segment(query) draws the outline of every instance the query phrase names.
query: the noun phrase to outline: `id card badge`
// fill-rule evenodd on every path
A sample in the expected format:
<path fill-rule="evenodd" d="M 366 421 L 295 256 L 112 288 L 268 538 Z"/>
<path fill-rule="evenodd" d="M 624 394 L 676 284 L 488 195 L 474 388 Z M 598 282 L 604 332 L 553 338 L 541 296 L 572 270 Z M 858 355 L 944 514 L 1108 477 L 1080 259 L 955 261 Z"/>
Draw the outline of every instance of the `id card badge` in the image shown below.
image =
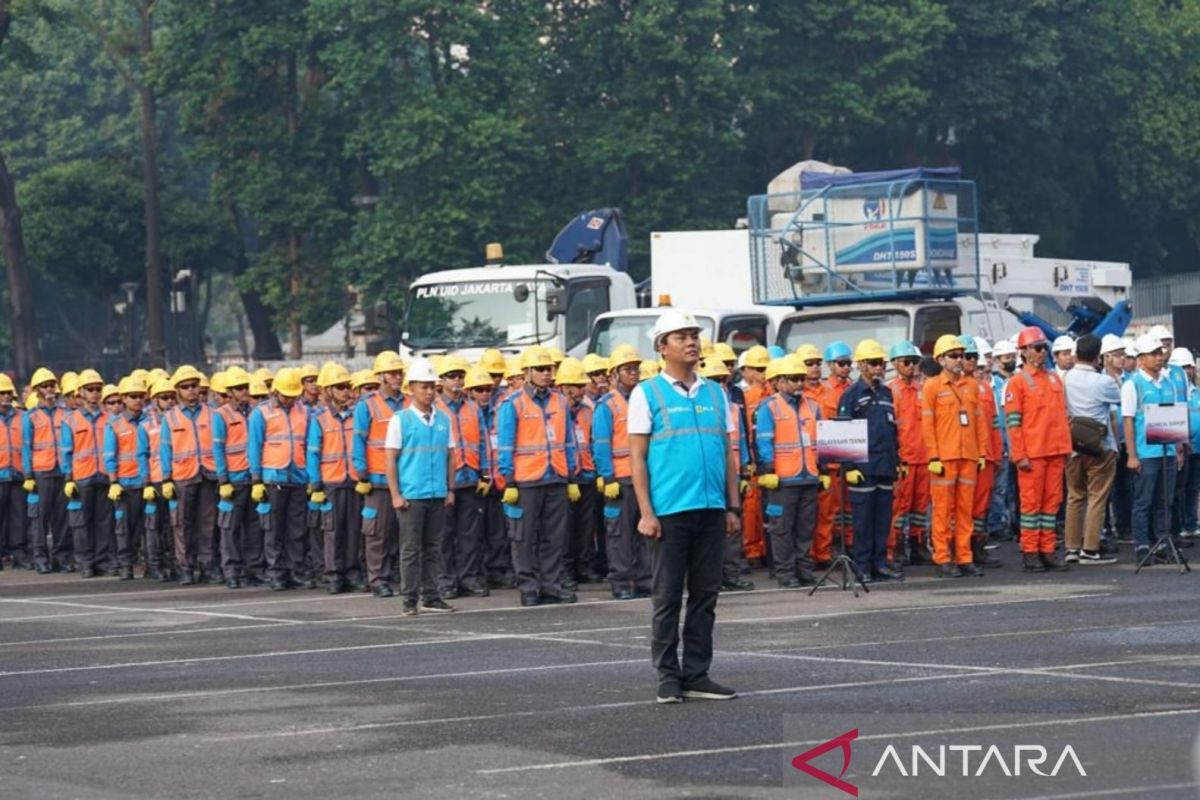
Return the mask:
<path fill-rule="evenodd" d="M 547 425 L 546 430 L 546 439 L 549 444 L 553 444 L 555 441 L 555 432 L 553 428 Z"/>
<path fill-rule="evenodd" d="M 960 410 L 959 415 L 959 422 L 961 427 L 969 427 L 969 418 L 967 412 Z"/>

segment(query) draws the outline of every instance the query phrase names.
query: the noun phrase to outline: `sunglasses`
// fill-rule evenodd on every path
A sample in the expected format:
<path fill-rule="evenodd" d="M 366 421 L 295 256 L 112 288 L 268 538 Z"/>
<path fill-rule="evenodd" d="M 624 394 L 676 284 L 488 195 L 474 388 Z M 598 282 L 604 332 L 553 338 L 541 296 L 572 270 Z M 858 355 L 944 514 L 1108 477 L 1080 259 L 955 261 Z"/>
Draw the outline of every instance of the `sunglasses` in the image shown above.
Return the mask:
<path fill-rule="evenodd" d="M 351 389 L 350 384 L 346 383 L 329 386 L 329 388 L 336 391 L 347 391 Z"/>
<path fill-rule="evenodd" d="M 487 386 L 489 387 L 472 387 L 472 391 L 479 394 L 489 394 L 493 392 L 493 387 Z"/>
<path fill-rule="evenodd" d="M 811 367 L 820 366 L 822 363 L 822 359 L 813 359 L 807 360 L 804 363 L 806 367 Z"/>
<path fill-rule="evenodd" d="M 99 386 L 85 386 L 81 387 L 81 391 L 92 393 L 97 393 L 101 392 L 103 387 Z"/>
<path fill-rule="evenodd" d="M 131 393 L 125 395 L 125 398 L 131 400 L 145 400 L 147 395 L 140 393 Z"/>
<path fill-rule="evenodd" d="M 964 355 L 963 351 L 953 351 L 945 354 L 944 353 L 944 357 L 953 360 L 959 360 L 963 359 Z"/>
<path fill-rule="evenodd" d="M 783 380 L 791 382 L 801 382 L 805 379 L 803 375 L 794 375 L 788 375 L 782 376 Z"/>
<path fill-rule="evenodd" d="M 602 378 L 607 374 L 604 370 L 598 370 L 587 373 L 588 377 L 594 380 Z"/>
<path fill-rule="evenodd" d="M 834 362 L 837 366 L 845 368 L 851 366 L 851 361 L 847 359 L 839 359 Z"/>
<path fill-rule="evenodd" d="M 540 373 L 545 372 L 549 372 L 553 370 L 553 366 L 536 366 L 531 368 L 532 370 Z"/>
<path fill-rule="evenodd" d="M 119 405 L 123 402 L 118 398 L 111 398 L 104 401 L 104 405 Z"/>
<path fill-rule="evenodd" d="M 885 363 L 883 359 L 866 359 L 861 362 L 870 367 L 882 367 Z"/>
<path fill-rule="evenodd" d="M 966 360 L 978 360 L 980 356 L 976 353 L 969 353 L 964 356 Z"/>
<path fill-rule="evenodd" d="M 461 371 L 453 371 L 443 375 L 442 378 L 452 380 L 465 378 L 465 372 Z"/>
<path fill-rule="evenodd" d="M 1037 352 L 1045 352 L 1049 350 L 1049 345 L 1044 343 L 1039 344 L 1031 345 L 1030 349 Z"/>
<path fill-rule="evenodd" d="M 176 390 L 189 391 L 195 390 L 199 388 L 199 382 L 184 382 L 186 383 L 181 383 L 176 386 Z"/>
<path fill-rule="evenodd" d="M 897 363 L 906 366 L 915 366 L 920 363 L 920 359 L 913 357 L 906 357 L 897 359 Z"/>

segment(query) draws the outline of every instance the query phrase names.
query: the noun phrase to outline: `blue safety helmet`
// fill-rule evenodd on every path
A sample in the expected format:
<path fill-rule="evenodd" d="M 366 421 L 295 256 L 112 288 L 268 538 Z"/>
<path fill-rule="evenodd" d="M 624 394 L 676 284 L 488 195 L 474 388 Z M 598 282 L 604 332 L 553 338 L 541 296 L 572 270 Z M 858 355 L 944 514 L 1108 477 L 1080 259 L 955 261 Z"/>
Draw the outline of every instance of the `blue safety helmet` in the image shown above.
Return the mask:
<path fill-rule="evenodd" d="M 964 354 L 972 354 L 979 355 L 979 350 L 976 342 L 973 336 L 963 334 L 958 337 L 964 346 Z"/>
<path fill-rule="evenodd" d="M 852 359 L 852 348 L 846 343 L 839 340 L 831 343 L 825 348 L 823 361 L 830 362 L 840 359 Z"/>
<path fill-rule="evenodd" d="M 893 345 L 889 351 L 889 360 L 895 360 L 899 358 L 910 357 L 920 358 L 921 354 L 918 348 L 911 342 L 907 340 L 901 340 Z"/>
<path fill-rule="evenodd" d="M 781 346 L 773 345 L 768 348 L 768 354 L 773 359 L 783 358 L 788 354 Z"/>

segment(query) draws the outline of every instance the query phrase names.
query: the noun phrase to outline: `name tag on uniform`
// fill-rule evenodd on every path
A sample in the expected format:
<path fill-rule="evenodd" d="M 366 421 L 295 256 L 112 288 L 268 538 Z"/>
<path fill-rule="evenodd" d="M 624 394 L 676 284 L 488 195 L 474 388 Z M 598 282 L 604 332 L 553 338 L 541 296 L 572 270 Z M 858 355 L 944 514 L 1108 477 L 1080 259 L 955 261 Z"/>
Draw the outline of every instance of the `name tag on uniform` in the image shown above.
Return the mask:
<path fill-rule="evenodd" d="M 806 447 L 811 447 L 812 443 L 810 437 L 806 431 L 802 435 L 802 445 Z"/>
<path fill-rule="evenodd" d="M 959 422 L 961 427 L 969 427 L 969 419 L 968 415 L 966 411 L 960 410 L 959 413 Z"/>
<path fill-rule="evenodd" d="M 554 443 L 555 439 L 555 432 L 552 426 L 547 426 L 546 431 L 546 437 L 548 443 Z"/>

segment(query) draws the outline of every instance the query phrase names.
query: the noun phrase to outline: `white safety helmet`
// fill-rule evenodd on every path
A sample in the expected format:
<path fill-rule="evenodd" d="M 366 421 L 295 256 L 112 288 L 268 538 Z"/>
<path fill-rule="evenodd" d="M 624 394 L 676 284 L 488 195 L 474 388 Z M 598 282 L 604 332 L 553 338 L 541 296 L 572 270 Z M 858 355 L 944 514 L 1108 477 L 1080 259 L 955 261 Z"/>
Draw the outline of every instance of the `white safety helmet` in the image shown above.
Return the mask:
<path fill-rule="evenodd" d="M 663 337 L 674 332 L 686 330 L 700 330 L 700 326 L 693 315 L 688 312 L 672 309 L 661 314 L 656 320 L 654 326 L 649 335 L 655 348 L 657 347 Z"/>
<path fill-rule="evenodd" d="M 1145 355 L 1163 348 L 1160 337 L 1148 333 L 1139 336 L 1136 342 L 1136 355 Z"/>
<path fill-rule="evenodd" d="M 1151 327 L 1147 334 L 1159 340 L 1169 339 L 1174 340 L 1174 337 L 1172 331 L 1164 325 L 1159 324 Z"/>
<path fill-rule="evenodd" d="M 1171 365 L 1183 367 L 1195 367 L 1195 362 L 1192 353 L 1188 348 L 1182 347 L 1175 347 L 1171 353 L 1168 362 Z"/>
<path fill-rule="evenodd" d="M 987 357 L 993 355 L 993 349 L 991 344 L 984 338 L 980 336 L 975 336 L 974 339 L 977 349 L 981 357 Z"/>
<path fill-rule="evenodd" d="M 1134 357 L 1138 355 L 1135 339 L 1128 337 L 1124 337 L 1121 339 L 1126 356 Z"/>
<path fill-rule="evenodd" d="M 417 358 L 412 363 L 406 376 L 407 380 L 410 384 L 414 382 L 423 382 L 436 383 L 438 379 L 437 371 L 431 360 L 424 358 Z"/>
<path fill-rule="evenodd" d="M 1016 355 L 1018 351 L 1013 341 L 1008 339 L 1002 339 L 997 342 L 992 351 L 992 355 L 997 358 L 1008 355 Z"/>
<path fill-rule="evenodd" d="M 1103 335 L 1101 343 L 1101 355 L 1107 355 L 1119 351 L 1124 350 L 1126 345 L 1123 339 L 1111 333 Z"/>
<path fill-rule="evenodd" d="M 1051 349 L 1051 353 L 1068 352 L 1074 353 L 1075 349 L 1075 340 L 1071 337 L 1067 335 L 1061 335 L 1054 340 Z"/>

